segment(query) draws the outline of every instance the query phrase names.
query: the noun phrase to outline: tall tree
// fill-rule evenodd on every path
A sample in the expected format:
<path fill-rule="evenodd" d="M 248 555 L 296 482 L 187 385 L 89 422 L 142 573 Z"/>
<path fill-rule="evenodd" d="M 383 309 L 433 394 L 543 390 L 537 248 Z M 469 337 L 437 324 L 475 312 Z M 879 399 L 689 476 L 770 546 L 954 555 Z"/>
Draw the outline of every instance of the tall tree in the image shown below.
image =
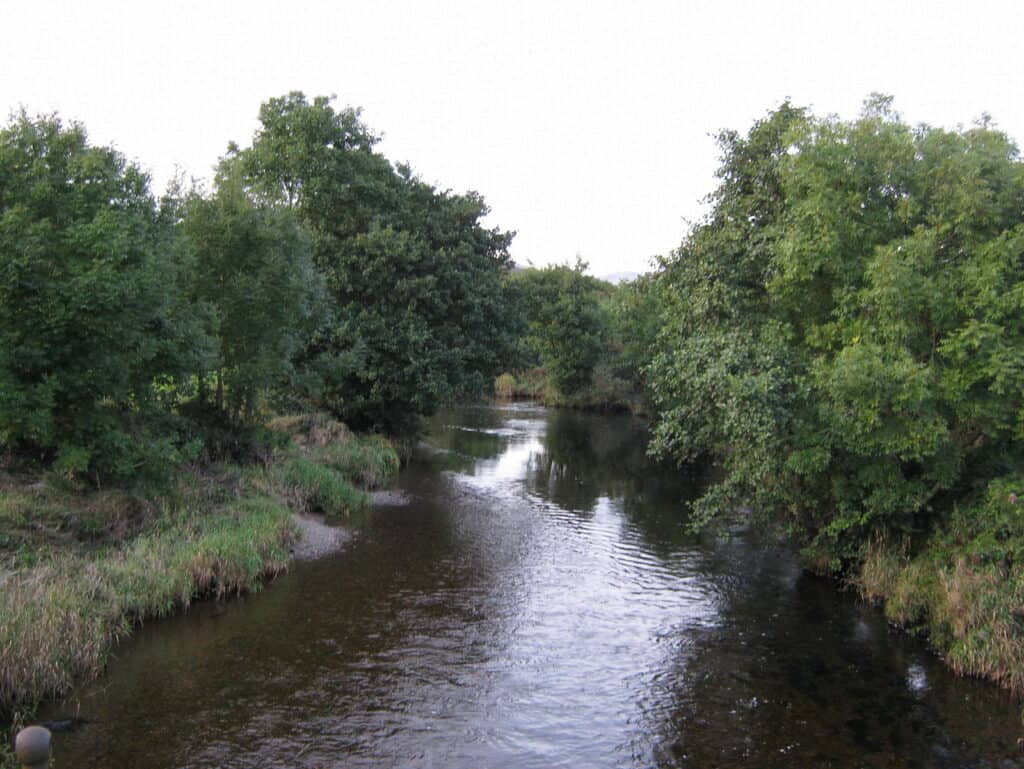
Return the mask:
<path fill-rule="evenodd" d="M 500 279 L 510 266 L 507 250 L 512 235 L 481 225 L 488 211 L 481 197 L 441 192 L 413 176 L 407 168 L 396 169 L 373 149 L 377 141 L 353 109 L 335 111 L 326 97 L 308 101 L 300 92 L 269 101 L 261 110 L 261 128 L 241 157 L 249 185 L 268 200 L 293 208 L 311 231 L 315 263 L 326 279 L 332 320 L 321 327 L 305 354 L 305 367 L 319 378 L 312 394 L 324 406 L 355 427 L 401 432 L 414 428 L 418 417 L 457 397 L 480 391 L 498 370 L 505 338 Z"/>
<path fill-rule="evenodd" d="M 233 421 L 254 416 L 260 396 L 291 381 L 294 373 L 293 361 L 309 339 L 324 301 L 323 281 L 313 264 L 309 237 L 290 209 L 253 202 L 244 188 L 237 158 L 229 155 L 219 167 L 214 195 L 207 197 L 194 193 L 184 199 L 182 229 L 192 255 L 191 296 L 198 312 L 207 320 L 208 333 L 216 342 L 215 353 L 198 375 L 200 401 L 210 399 L 217 410 Z M 213 374 L 213 388 L 206 380 Z"/>

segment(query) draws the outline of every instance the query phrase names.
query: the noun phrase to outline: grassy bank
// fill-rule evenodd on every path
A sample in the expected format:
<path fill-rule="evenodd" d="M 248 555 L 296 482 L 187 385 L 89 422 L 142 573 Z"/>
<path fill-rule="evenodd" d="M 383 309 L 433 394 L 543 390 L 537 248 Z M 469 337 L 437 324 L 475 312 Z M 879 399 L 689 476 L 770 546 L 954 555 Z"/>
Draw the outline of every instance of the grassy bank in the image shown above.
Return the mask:
<path fill-rule="evenodd" d="M 77 682 L 102 672 L 111 647 L 138 623 L 188 606 L 197 596 L 230 594 L 257 589 L 265 579 L 286 570 L 296 533 L 292 513 L 310 511 L 345 517 L 368 506 L 368 495 L 360 489 L 381 485 L 398 467 L 398 456 L 384 438 L 358 436 L 321 415 L 279 419 L 272 425 L 281 440 L 266 465 L 242 467 L 231 465 L 183 469 L 174 488 L 159 495 L 71 489 L 49 475 L 0 475 L 0 721 L 31 711 L 40 700 L 65 695 Z"/>
<path fill-rule="evenodd" d="M 870 547 L 855 582 L 864 596 L 882 606 L 889 621 L 926 638 L 956 673 L 988 679 L 1020 695 L 1024 693 L 1024 501 L 1017 500 L 1016 493 L 1024 487 L 1024 478 L 1008 478 L 993 482 L 975 504 L 956 510 L 944 527 L 921 544 L 876 542 Z"/>

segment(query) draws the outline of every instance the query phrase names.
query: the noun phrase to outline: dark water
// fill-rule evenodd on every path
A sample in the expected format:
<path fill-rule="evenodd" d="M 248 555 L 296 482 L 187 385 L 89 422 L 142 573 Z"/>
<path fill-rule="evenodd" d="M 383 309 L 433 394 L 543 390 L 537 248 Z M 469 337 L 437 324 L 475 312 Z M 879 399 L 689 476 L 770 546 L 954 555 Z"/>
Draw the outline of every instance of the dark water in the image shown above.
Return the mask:
<path fill-rule="evenodd" d="M 398 480 L 414 501 L 404 507 L 378 507 L 342 553 L 296 566 L 262 593 L 222 605 L 201 604 L 182 617 L 151 624 L 120 649 L 108 676 L 50 714 L 78 712 L 92 722 L 77 732 L 55 735 L 58 767 L 440 767 L 483 769 L 489 767 L 1016 767 L 1021 723 L 1017 704 L 991 686 L 952 678 L 921 644 L 889 630 L 878 613 L 828 583 L 803 575 L 792 556 L 739 534 L 726 543 L 702 541 L 686 533 L 680 502 L 696 491 L 701 479 L 658 471 L 644 459 L 642 427 L 630 420 L 515 407 L 466 409 L 439 417 L 420 457 Z"/>

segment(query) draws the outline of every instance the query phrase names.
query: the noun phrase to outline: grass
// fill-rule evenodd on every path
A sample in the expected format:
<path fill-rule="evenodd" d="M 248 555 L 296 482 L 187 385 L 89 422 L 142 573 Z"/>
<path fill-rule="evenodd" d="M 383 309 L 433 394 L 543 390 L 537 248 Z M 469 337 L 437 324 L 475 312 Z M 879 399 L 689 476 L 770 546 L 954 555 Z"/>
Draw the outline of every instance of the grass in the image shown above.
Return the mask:
<path fill-rule="evenodd" d="M 538 367 L 511 374 L 506 372 L 495 379 L 494 387 L 496 397 L 508 399 L 513 398 L 523 398 L 535 400 L 543 400 L 552 392 L 548 384 L 545 369 Z"/>
<path fill-rule="evenodd" d="M 44 698 L 63 695 L 78 680 L 95 675 L 103 669 L 110 646 L 141 620 L 161 616 L 187 605 L 198 595 L 222 595 L 257 589 L 265 577 L 285 570 L 294 533 L 290 511 L 274 499 L 260 496 L 243 497 L 210 512 L 187 504 L 179 509 L 166 509 L 147 533 L 117 546 L 94 552 L 55 550 L 38 556 L 33 565 L 0 574 L 0 713 L 11 713 L 17 708 L 32 707 Z"/>
<path fill-rule="evenodd" d="M 101 673 L 113 645 L 139 622 L 185 608 L 199 596 L 221 596 L 259 589 L 266 578 L 286 570 L 296 531 L 291 515 L 301 510 L 348 516 L 368 506 L 368 495 L 355 486 L 381 486 L 398 468 L 398 456 L 391 444 L 380 436 L 357 437 L 344 426 L 319 413 L 276 418 L 271 428 L 287 434 L 286 447 L 277 451 L 266 465 L 218 465 L 201 468 L 182 468 L 171 491 L 152 498 L 119 490 L 91 491 L 69 488 L 57 478 L 0 475 L 0 720 L 14 725 L 43 699 L 64 696 L 79 681 Z M 0 768 L 10 758 L 0 746 Z"/>
<path fill-rule="evenodd" d="M 367 494 L 354 488 L 349 481 L 334 469 L 311 459 L 299 456 L 289 458 L 281 465 L 276 477 L 292 507 L 299 511 L 321 512 L 333 516 L 341 515 L 347 517 L 364 510 L 369 502 Z"/>
<path fill-rule="evenodd" d="M 513 398 L 516 394 L 517 382 L 515 377 L 509 373 L 503 373 L 496 378 L 494 384 L 494 392 L 496 397 L 504 399 Z"/>
<path fill-rule="evenodd" d="M 333 469 L 361 487 L 373 489 L 383 486 L 399 469 L 399 456 L 391 442 L 381 436 L 372 435 L 363 437 L 353 436 L 346 440 L 328 444 L 315 451 L 313 455 L 317 462 Z"/>
<path fill-rule="evenodd" d="M 1024 484 L 1024 478 L 1008 478 L 994 482 L 978 502 L 955 512 L 945 526 L 911 555 L 907 547 L 876 542 L 869 548 L 855 583 L 865 597 L 881 605 L 890 621 L 913 632 L 923 634 L 956 673 L 991 680 L 1019 695 L 1024 693 L 1024 505 L 1010 495 Z"/>

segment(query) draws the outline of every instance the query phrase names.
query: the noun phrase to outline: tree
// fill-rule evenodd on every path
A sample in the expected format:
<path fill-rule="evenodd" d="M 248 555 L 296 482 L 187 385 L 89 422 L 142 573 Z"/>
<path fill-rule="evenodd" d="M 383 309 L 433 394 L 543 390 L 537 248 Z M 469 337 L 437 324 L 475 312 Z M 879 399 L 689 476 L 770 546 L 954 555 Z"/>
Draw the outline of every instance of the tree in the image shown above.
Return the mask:
<path fill-rule="evenodd" d="M 204 369 L 197 372 L 199 399 L 205 406 L 211 390 L 206 385 L 209 371 L 214 373 L 213 407 L 233 422 L 254 417 L 259 398 L 275 387 L 289 384 L 294 374 L 293 360 L 307 343 L 324 301 L 322 278 L 313 266 L 309 237 L 290 209 L 255 203 L 245 191 L 237 158 L 230 156 L 223 161 L 217 174 L 215 194 L 207 198 L 195 192 L 185 198 L 181 228 L 192 256 L 191 299 L 207 324 L 207 333 L 217 344 L 212 359 L 202 361 Z"/>
<path fill-rule="evenodd" d="M 551 383 L 564 395 L 572 395 L 590 383 L 593 370 L 604 350 L 603 335 L 606 327 L 598 297 L 599 292 L 607 285 L 585 274 L 586 264 L 578 259 L 574 267 L 565 265 L 523 270 L 515 274 L 513 279 L 518 285 L 522 310 L 526 319 L 528 345 L 537 353 Z"/>
<path fill-rule="evenodd" d="M 0 447 L 34 455 L 69 474 L 88 473 L 91 478 L 132 476 L 177 458 L 173 442 L 159 432 L 150 416 L 167 412 L 161 401 L 162 384 L 174 380 L 192 365 L 190 357 L 199 333 L 185 308 L 181 288 L 185 266 L 179 259 L 171 223 L 149 194 L 147 177 L 113 150 L 89 146 L 85 130 L 78 124 L 64 125 L 55 115 L 32 119 L 22 113 L 0 132 Z"/>
<path fill-rule="evenodd" d="M 786 207 L 780 170 L 793 134 L 807 121 L 803 111 L 786 104 L 753 126 L 746 138 L 729 131 L 718 136 L 723 155 L 718 188 L 709 199 L 713 211 L 663 264 L 659 278 L 663 320 L 647 373 L 650 394 L 659 414 L 651 443 L 654 453 L 683 463 L 712 458 L 723 464 L 723 479 L 695 504 L 695 522 L 708 522 L 741 505 L 757 503 L 760 509 L 771 510 L 785 502 L 773 496 L 782 486 L 771 481 L 780 475 L 781 443 L 787 434 L 796 396 L 789 374 L 794 364 L 785 329 L 772 319 L 768 288 L 775 245 L 781 233 L 781 217 Z"/>
<path fill-rule="evenodd" d="M 454 399 L 480 392 L 499 370 L 506 337 L 501 278 L 510 266 L 507 250 L 512 235 L 481 226 L 488 211 L 480 195 L 443 193 L 414 177 L 407 168 L 396 169 L 373 149 L 377 141 L 353 109 L 335 111 L 325 97 L 309 102 L 298 92 L 266 103 L 260 111 L 261 126 L 251 146 L 239 154 L 249 186 L 265 199 L 293 209 L 311 232 L 315 264 L 325 277 L 332 318 L 318 330 L 303 357 L 304 367 L 317 378 L 309 396 L 355 428 L 405 432 L 414 428 L 419 417 Z"/>
<path fill-rule="evenodd" d="M 654 448 L 681 461 L 708 454 L 722 462 L 724 478 L 699 505 L 707 519 L 749 503 L 788 523 L 820 565 L 839 566 L 857 556 L 871 537 L 911 538 L 938 525 L 949 511 L 995 477 L 1021 466 L 1024 401 L 1014 381 L 1024 360 L 1020 305 L 1024 290 L 1024 177 L 1015 146 L 1004 135 L 985 127 L 953 131 L 903 125 L 887 97 L 872 97 L 859 120 L 815 119 L 786 105 L 755 126 L 744 140 L 727 133 L 720 185 L 710 217 L 693 231 L 666 265 L 662 280 L 671 299 L 651 372 L 652 392 L 660 410 Z"/>

